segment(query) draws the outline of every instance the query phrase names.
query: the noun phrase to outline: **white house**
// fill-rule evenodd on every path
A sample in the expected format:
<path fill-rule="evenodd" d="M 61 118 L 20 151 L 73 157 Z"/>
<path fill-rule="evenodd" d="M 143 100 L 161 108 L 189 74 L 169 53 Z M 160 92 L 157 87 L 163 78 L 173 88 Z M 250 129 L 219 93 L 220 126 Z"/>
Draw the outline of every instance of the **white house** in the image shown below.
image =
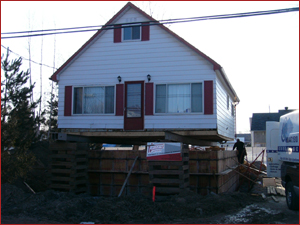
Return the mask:
<path fill-rule="evenodd" d="M 58 82 L 59 89 L 58 126 L 65 134 L 92 137 L 99 142 L 114 143 L 132 143 L 179 138 L 191 138 L 187 141 L 191 143 L 195 140 L 216 141 L 233 140 L 235 136 L 235 105 L 239 99 L 221 66 L 213 60 L 131 3 L 129 1 L 107 24 L 94 35 L 70 58 L 51 76 L 52 80 Z"/>

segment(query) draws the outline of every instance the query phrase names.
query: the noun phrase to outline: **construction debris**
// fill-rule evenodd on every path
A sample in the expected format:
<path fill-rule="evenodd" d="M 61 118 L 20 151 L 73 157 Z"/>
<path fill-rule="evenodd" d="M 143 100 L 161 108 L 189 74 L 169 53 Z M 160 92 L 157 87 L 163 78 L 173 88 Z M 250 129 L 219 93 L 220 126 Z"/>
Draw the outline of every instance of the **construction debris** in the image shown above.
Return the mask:
<path fill-rule="evenodd" d="M 277 194 L 284 196 L 286 196 L 285 192 L 285 188 L 282 186 L 277 186 L 276 189 Z"/>

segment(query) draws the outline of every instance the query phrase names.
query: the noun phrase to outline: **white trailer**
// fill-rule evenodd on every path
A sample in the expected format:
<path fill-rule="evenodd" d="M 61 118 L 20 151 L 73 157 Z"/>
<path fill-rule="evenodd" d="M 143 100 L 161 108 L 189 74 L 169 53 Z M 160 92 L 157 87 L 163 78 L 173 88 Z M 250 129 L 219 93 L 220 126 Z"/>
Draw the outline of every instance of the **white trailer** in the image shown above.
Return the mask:
<path fill-rule="evenodd" d="M 287 204 L 290 209 L 299 210 L 299 110 L 295 111 L 287 114 L 280 117 L 280 121 L 278 122 L 270 121 L 266 122 L 266 139 L 267 161 L 267 175 L 270 177 L 280 177 L 282 181 L 282 185 L 286 188 L 286 196 Z"/>

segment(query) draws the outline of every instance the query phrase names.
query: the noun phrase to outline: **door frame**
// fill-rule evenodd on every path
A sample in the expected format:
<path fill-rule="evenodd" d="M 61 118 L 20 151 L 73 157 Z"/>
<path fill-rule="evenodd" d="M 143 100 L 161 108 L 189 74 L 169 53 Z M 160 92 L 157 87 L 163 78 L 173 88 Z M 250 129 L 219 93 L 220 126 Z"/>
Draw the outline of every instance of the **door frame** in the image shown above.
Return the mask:
<path fill-rule="evenodd" d="M 124 129 L 125 131 L 136 130 L 144 130 L 144 125 L 145 109 L 144 111 L 145 106 L 144 95 L 145 95 L 144 90 L 145 82 L 143 81 L 128 81 L 124 82 L 124 84 L 125 87 L 124 90 L 125 99 L 124 97 L 124 121 L 123 119 Z M 129 84 L 141 84 L 141 117 L 128 118 L 127 115 L 127 91 L 128 87 L 126 86 Z"/>

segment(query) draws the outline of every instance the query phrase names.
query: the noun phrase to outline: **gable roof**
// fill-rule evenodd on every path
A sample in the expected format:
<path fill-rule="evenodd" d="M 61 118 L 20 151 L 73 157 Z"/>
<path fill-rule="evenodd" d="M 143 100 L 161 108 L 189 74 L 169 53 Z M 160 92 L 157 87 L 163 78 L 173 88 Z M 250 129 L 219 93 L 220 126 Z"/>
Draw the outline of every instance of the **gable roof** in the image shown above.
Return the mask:
<path fill-rule="evenodd" d="M 221 65 L 209 57 L 192 45 L 182 38 L 166 27 L 153 18 L 130 2 L 129 2 L 116 14 L 98 31 L 78 50 L 52 75 L 50 79 L 54 81 L 58 82 L 57 75 L 65 69 L 72 61 L 74 59 L 96 38 L 104 31 L 106 30 L 107 26 L 111 26 L 114 25 L 114 21 L 118 19 L 120 15 L 121 15 L 125 12 L 131 8 L 137 11 L 148 19 L 151 21 L 149 22 L 154 22 L 158 23 L 157 27 L 158 25 L 160 27 L 184 44 L 199 55 L 207 60 L 213 65 L 213 69 L 215 70 L 219 70 L 221 75 L 223 78 L 226 84 L 235 98 L 234 101 L 240 102 L 238 101 L 240 101 L 236 94 L 227 77 Z"/>
<path fill-rule="evenodd" d="M 274 121 L 279 122 L 281 116 L 293 111 L 295 110 L 291 110 L 285 109 L 287 110 L 279 110 L 279 112 L 277 113 L 253 113 L 251 125 L 251 131 L 265 131 L 266 129 L 266 122 L 269 121 Z"/>

